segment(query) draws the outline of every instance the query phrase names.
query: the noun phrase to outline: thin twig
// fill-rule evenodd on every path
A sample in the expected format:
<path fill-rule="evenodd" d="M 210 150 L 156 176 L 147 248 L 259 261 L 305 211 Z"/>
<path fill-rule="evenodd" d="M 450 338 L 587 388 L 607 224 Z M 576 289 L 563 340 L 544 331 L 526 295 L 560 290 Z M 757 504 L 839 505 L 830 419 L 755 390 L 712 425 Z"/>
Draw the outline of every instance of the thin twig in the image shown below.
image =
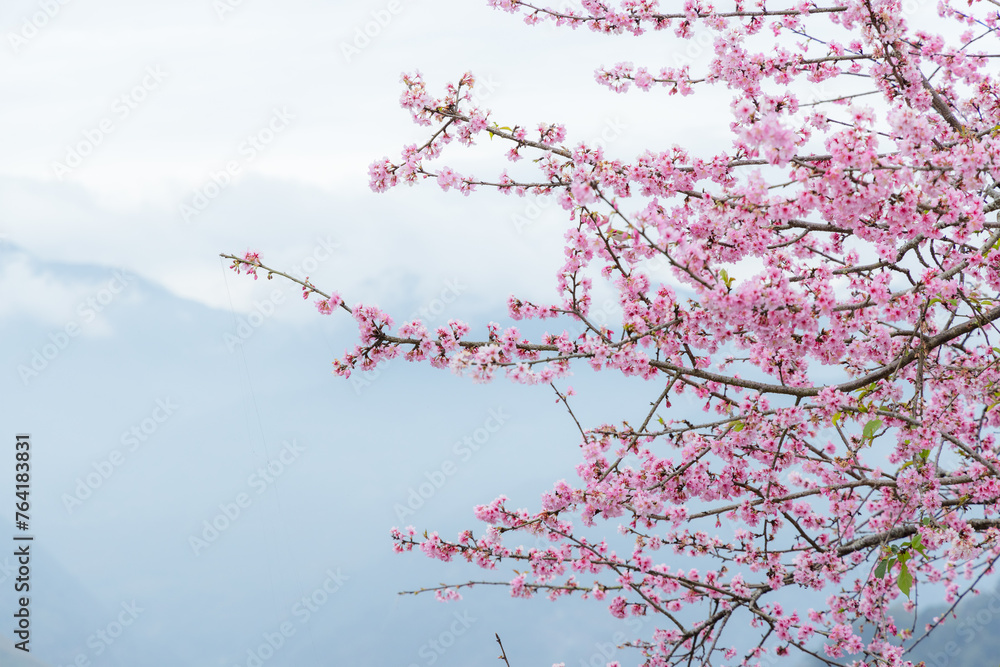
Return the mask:
<path fill-rule="evenodd" d="M 510 667 L 510 664 L 506 656 L 503 648 L 502 643 L 497 633 L 495 633 L 496 641 L 500 645 L 501 655 L 497 658 L 503 660 L 508 667 Z"/>

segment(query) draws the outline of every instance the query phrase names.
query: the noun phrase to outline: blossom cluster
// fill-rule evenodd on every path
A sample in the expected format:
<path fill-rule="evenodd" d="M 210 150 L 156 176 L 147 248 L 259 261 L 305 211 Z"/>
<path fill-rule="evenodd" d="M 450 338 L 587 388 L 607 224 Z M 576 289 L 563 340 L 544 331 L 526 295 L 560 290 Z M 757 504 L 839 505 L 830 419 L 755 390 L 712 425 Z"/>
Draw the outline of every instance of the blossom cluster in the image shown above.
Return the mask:
<path fill-rule="evenodd" d="M 491 322 L 481 336 L 457 319 L 430 331 L 420 320 L 400 323 L 370 304 L 348 308 L 359 327 L 359 342 L 333 365 L 342 377 L 399 356 L 488 382 L 500 374 L 524 384 L 551 383 L 569 375 L 576 364 L 641 378 L 656 391 L 638 426 L 601 424 L 583 429 L 576 483 L 557 481 L 535 512 L 509 508 L 503 496 L 474 510 L 484 535 L 465 530 L 453 541 L 410 528 L 392 531 L 395 548 L 447 561 L 459 558 L 491 571 L 507 561 L 519 569 L 507 582 L 514 597 L 574 595 L 603 602 L 614 617 L 655 616 L 654 632 L 633 641 L 648 665 L 752 665 L 796 650 L 833 660 L 849 657 L 861 664 L 909 665 L 889 604 L 917 587 L 938 585 L 955 604 L 1000 555 L 1000 460 L 996 440 L 1000 407 L 1000 223 L 986 216 L 1000 209 L 1000 82 L 984 49 L 1000 22 L 1000 13 L 979 0 L 938 2 L 937 24 L 923 27 L 894 0 L 849 0 L 845 2 L 734 3 L 726 8 L 691 0 L 664 12 L 655 0 L 583 1 L 578 8 L 546 8 L 518 0 L 489 0 L 492 7 L 540 22 L 616 35 L 670 30 L 678 42 L 701 30 L 714 34 L 712 62 L 696 74 L 689 65 L 655 70 L 625 62 L 598 70 L 596 80 L 615 91 L 639 90 L 696 97 L 703 86 L 723 87 L 732 94 L 729 150 L 701 157 L 680 146 L 643 152 L 630 161 L 610 158 L 603 147 L 567 143 L 567 128 L 551 124 L 501 126 L 473 102 L 471 73 L 433 97 L 419 72 L 404 75 L 401 104 L 432 136 L 370 166 L 370 187 L 376 192 L 429 179 L 448 192 L 493 188 L 509 196 L 550 195 L 566 211 L 565 256 L 555 280 L 560 298 L 547 305 L 510 297 L 507 326 Z M 481 136 L 502 140 L 512 163 L 531 153 L 538 174 L 480 179 L 434 163 L 452 142 L 469 147 Z M 595 280 L 614 291 L 622 316 L 613 326 L 597 325 L 590 317 Z M 821 593 L 826 605 L 790 609 L 771 594 L 788 586 Z M 749 648 L 727 641 L 731 618 L 760 629 L 761 642 Z M 605 521 L 635 543 L 629 551 L 590 536 Z M 670 399 L 695 396 L 707 416 L 675 418 Z M 512 323 L 548 319 L 555 330 L 531 340 Z M 456 599 L 473 582 L 435 588 L 440 600 Z M 507 543 L 517 534 L 540 539 L 549 546 L 528 548 Z M 233 264 L 253 274 L 261 259 L 250 254 Z M 322 295 L 321 314 L 343 305 L 340 296 Z M 680 556 L 700 561 L 698 570 L 670 565 Z M 736 267 L 746 259 L 761 266 L 752 276 Z M 654 263 L 669 270 L 669 280 L 651 270 Z"/>

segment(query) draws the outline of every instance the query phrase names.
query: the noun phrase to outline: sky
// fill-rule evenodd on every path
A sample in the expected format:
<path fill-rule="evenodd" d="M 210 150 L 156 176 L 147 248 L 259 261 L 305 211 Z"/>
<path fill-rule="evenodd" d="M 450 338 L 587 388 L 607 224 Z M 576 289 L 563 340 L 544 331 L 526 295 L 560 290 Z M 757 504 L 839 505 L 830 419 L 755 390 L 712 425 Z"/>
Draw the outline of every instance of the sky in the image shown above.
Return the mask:
<path fill-rule="evenodd" d="M 332 376 L 330 362 L 355 342 L 348 317 L 320 317 L 291 283 L 237 277 L 218 254 L 259 251 L 264 261 L 356 302 L 376 303 L 403 320 L 418 316 L 435 326 L 457 317 L 478 326 L 504 318 L 507 295 L 551 302 L 561 255 L 564 215 L 547 199 L 514 199 L 483 191 L 466 198 L 429 183 L 376 195 L 367 188 L 367 166 L 429 136 L 398 105 L 401 72 L 421 71 L 434 95 L 469 70 L 476 76 L 478 100 L 500 125 L 564 122 L 570 143 L 588 141 L 623 159 L 677 143 L 704 153 L 726 147 L 727 95 L 714 89 L 694 98 L 614 93 L 594 82 L 594 69 L 626 60 L 655 67 L 707 59 L 704 40 L 678 45 L 660 35 L 614 38 L 542 25 L 531 28 L 484 2 L 183 0 L 167 3 L 108 0 L 8 0 L 0 21 L 0 326 L 0 438 L 31 434 L 32 634 L 30 655 L 11 655 L 11 623 L 0 623 L 1 664 L 58 666 L 451 665 L 496 665 L 498 633 L 512 665 L 599 665 L 616 655 L 634 665 L 636 653 L 615 654 L 620 632 L 651 634 L 651 621 L 615 622 L 602 604 L 512 600 L 504 587 L 478 587 L 454 604 L 398 593 L 436 584 L 511 577 L 391 551 L 389 528 L 411 524 L 449 537 L 476 525 L 471 509 L 504 493 L 516 507 L 537 508 L 539 495 L 559 479 L 575 480 L 578 434 L 550 388 L 476 384 L 448 373 L 397 361 L 348 380 Z M 655 387 L 582 371 L 573 377 L 578 411 L 590 425 L 635 418 L 660 391 Z M 444 162 L 482 177 L 497 175 L 506 165 L 503 147 L 483 139 L 475 149 L 455 152 Z M 0 556 L 0 610 L 8 620 L 14 612 L 12 556 Z M 0 508 L 0 540 L 16 532 L 10 506 Z M 617 307 L 599 292 L 595 319 L 617 317 Z M 9 445 L 0 464 L 7 485 L 15 462 Z"/>
<path fill-rule="evenodd" d="M 512 664 L 604 664 L 623 630 L 651 632 L 651 625 L 615 623 L 602 604 L 512 600 L 503 587 L 481 587 L 455 604 L 397 592 L 489 576 L 477 569 L 391 552 L 390 527 L 411 524 L 452 537 L 476 524 L 471 508 L 503 494 L 529 509 L 555 480 L 574 477 L 578 434 L 549 389 L 475 384 L 444 372 L 397 362 L 347 381 L 330 374 L 330 362 L 355 341 L 350 318 L 320 317 L 291 284 L 237 277 L 217 255 L 254 249 L 269 263 L 355 301 L 378 304 L 403 319 L 418 313 L 435 326 L 457 317 L 479 326 L 504 316 L 507 295 L 550 301 L 561 254 L 562 215 L 548 200 L 516 200 L 484 192 L 465 199 L 431 185 L 376 195 L 367 188 L 367 165 L 427 136 L 398 105 L 401 72 L 420 70 L 434 92 L 472 70 L 480 101 L 501 125 L 565 122 L 571 141 L 598 142 L 623 159 L 646 149 L 653 134 L 668 144 L 711 130 L 703 112 L 674 100 L 630 99 L 596 85 L 593 70 L 620 60 L 704 56 L 666 52 L 661 43 L 528 26 L 479 2 L 265 2 L 258 0 L 151 2 L 14 0 L 0 16 L 0 137 L 0 434 L 31 434 L 32 631 L 29 655 L 11 650 L 13 625 L 0 623 L 2 664 L 29 665 L 494 665 L 499 633 Z M 572 383 L 594 388 L 578 405 L 598 422 L 629 417 L 653 389 L 583 374 Z M 486 177 L 505 168 L 502 149 L 487 142 L 450 162 Z M 15 611 L 13 556 L 0 557 L 0 607 L 8 620 Z M 16 533 L 8 507 L 0 515 L 0 535 Z"/>

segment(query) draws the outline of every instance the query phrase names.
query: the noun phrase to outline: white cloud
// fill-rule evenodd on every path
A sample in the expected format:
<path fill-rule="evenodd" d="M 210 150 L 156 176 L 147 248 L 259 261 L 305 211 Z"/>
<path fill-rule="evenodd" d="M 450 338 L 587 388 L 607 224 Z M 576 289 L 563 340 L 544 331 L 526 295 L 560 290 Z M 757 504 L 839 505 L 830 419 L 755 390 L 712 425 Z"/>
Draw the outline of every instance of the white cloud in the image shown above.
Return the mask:
<path fill-rule="evenodd" d="M 12 319 L 25 316 L 54 329 L 62 329 L 75 324 L 82 336 L 105 336 L 112 332 L 105 313 L 116 301 L 136 299 L 136 295 L 127 294 L 134 278 L 126 272 L 109 272 L 106 278 L 96 280 L 91 277 L 85 280 L 73 279 L 70 274 L 58 276 L 48 271 L 38 271 L 25 253 L 6 250 L 2 253 L 3 263 L 0 273 L 0 292 L 5 296 L 0 302 L 0 319 Z"/>

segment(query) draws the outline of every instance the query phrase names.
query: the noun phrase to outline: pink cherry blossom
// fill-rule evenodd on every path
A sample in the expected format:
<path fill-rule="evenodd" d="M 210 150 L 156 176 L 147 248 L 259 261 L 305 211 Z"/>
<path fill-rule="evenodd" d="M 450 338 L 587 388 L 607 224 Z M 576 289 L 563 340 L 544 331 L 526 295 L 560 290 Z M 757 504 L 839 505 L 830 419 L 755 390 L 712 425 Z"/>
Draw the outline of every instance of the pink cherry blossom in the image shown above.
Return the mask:
<path fill-rule="evenodd" d="M 513 570 L 495 580 L 517 598 L 577 596 L 603 606 L 615 620 L 643 616 L 655 621 L 631 641 L 651 667 L 705 664 L 750 667 L 803 651 L 848 663 L 910 667 L 900 637 L 910 632 L 889 610 L 899 600 L 912 612 L 919 591 L 937 589 L 956 604 L 1000 555 L 1000 343 L 995 325 L 1000 316 L 1000 85 L 987 44 L 1000 15 L 984 1 L 940 0 L 934 20 L 903 11 L 898 0 L 722 4 L 691 0 L 672 6 L 648 0 L 552 7 L 515 0 L 489 0 L 491 7 L 540 23 L 613 35 L 656 33 L 680 53 L 699 33 L 711 37 L 706 60 L 665 64 L 618 62 L 595 71 L 596 82 L 618 93 L 682 94 L 695 115 L 727 94 L 729 109 L 718 149 L 681 147 L 692 131 L 669 117 L 650 130 L 650 148 L 628 159 L 557 124 L 493 121 L 495 111 L 478 107 L 471 73 L 435 94 L 419 72 L 403 74 L 400 104 L 428 138 L 368 168 L 373 192 L 434 178 L 441 189 L 466 195 L 484 188 L 515 196 L 549 196 L 565 211 L 564 247 L 548 304 L 510 295 L 505 322 L 491 322 L 480 335 L 456 319 L 431 331 L 420 321 L 395 322 L 371 303 L 346 307 L 341 297 L 296 279 L 321 314 L 344 308 L 358 324 L 358 342 L 333 364 L 343 377 L 399 356 L 487 383 L 502 375 L 518 384 L 549 384 L 579 430 L 580 462 L 541 496 L 537 509 L 512 509 L 503 495 L 473 509 L 484 531 L 463 530 L 454 541 L 410 528 L 390 531 L 394 549 L 448 561 L 458 557 L 489 571 Z M 627 421 L 608 423 L 592 410 L 577 411 L 573 390 L 560 381 L 582 365 L 634 379 L 650 396 Z M 476 178 L 438 163 L 446 152 L 472 146 L 485 132 L 499 162 L 523 171 Z M 236 272 L 274 271 L 249 252 L 229 257 Z M 735 626 L 751 627 L 760 640 L 748 647 L 732 636 Z M 434 588 L 438 599 L 451 600 L 471 582 Z M 598 310 L 596 295 L 613 294 L 614 316 Z"/>

